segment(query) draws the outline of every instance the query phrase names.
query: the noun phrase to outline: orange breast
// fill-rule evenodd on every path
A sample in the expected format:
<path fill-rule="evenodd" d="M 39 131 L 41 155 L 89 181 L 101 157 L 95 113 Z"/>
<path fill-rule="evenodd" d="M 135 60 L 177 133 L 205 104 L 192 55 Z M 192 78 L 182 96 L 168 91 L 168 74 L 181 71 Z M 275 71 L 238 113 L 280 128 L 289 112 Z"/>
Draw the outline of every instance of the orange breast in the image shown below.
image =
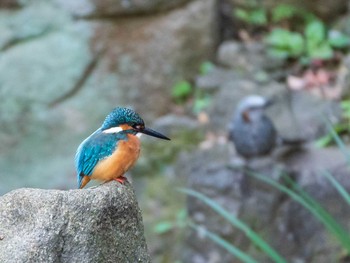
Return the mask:
<path fill-rule="evenodd" d="M 132 167 L 138 158 L 140 153 L 140 142 L 137 136 L 128 134 L 128 141 L 119 141 L 117 147 L 116 151 L 110 156 L 103 160 L 98 163 L 93 172 L 90 179 L 95 179 L 104 181 L 108 181 L 119 177 L 123 175 L 126 171 Z"/>

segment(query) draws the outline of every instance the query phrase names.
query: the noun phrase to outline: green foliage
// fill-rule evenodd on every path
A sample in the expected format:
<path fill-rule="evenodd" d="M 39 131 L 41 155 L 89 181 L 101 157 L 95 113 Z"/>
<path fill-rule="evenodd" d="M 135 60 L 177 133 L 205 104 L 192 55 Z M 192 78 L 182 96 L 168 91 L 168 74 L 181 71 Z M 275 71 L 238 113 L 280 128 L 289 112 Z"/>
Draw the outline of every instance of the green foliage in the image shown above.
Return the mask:
<path fill-rule="evenodd" d="M 207 205 L 212 209 L 219 215 L 226 219 L 229 223 L 243 232 L 244 232 L 247 237 L 259 248 L 276 263 L 286 263 L 286 260 L 281 256 L 265 241 L 253 230 L 242 221 L 233 215 L 231 214 L 217 203 L 206 196 L 196 191 L 189 189 L 180 189 L 180 191 L 185 193 L 190 196 L 194 197 Z M 223 243 L 219 241 L 218 244 L 227 250 L 227 242 Z M 237 257 L 237 254 L 233 251 L 230 252 Z M 237 248 L 231 245 L 235 250 L 237 250 Z M 247 262 L 249 261 L 244 261 Z"/>
<path fill-rule="evenodd" d="M 192 93 L 193 89 L 192 85 L 187 81 L 183 81 L 185 80 L 175 83 L 175 84 L 172 88 L 172 92 L 171 94 L 174 100 L 178 103 L 183 103 L 188 96 Z"/>
<path fill-rule="evenodd" d="M 214 65 L 212 62 L 208 61 L 204 61 L 200 66 L 199 71 L 200 75 L 204 75 L 208 74 L 212 69 L 213 71 Z"/>
<path fill-rule="evenodd" d="M 216 234 L 208 230 L 193 223 L 190 223 L 189 226 L 202 234 L 210 239 L 221 247 L 227 250 L 230 254 L 234 255 L 238 259 L 245 263 L 256 263 L 258 262 L 244 252 Z"/>
<path fill-rule="evenodd" d="M 271 48 L 268 50 L 269 54 L 275 57 L 285 59 L 290 57 L 294 58 L 302 55 L 304 51 L 304 40 L 301 34 L 296 32 L 291 32 L 287 30 L 279 28 L 275 28 L 266 38 L 266 42 Z"/>
<path fill-rule="evenodd" d="M 212 100 L 212 97 L 208 94 L 201 92 L 196 92 L 196 93 L 193 105 L 193 112 L 196 114 L 200 113 L 202 111 L 209 106 Z"/>
<path fill-rule="evenodd" d="M 350 38 L 338 31 L 328 34 L 324 23 L 318 19 L 313 19 L 305 25 L 303 34 L 297 32 L 293 32 L 285 29 L 277 28 L 271 31 L 266 37 L 266 42 L 269 47 L 268 53 L 275 57 L 284 59 L 289 58 L 299 58 L 304 61 L 308 61 L 316 59 L 328 60 L 332 58 L 334 53 L 334 49 L 348 47 L 350 42 Z"/>
<path fill-rule="evenodd" d="M 312 59 L 322 59 L 326 60 L 332 58 L 333 56 L 333 51 L 331 46 L 327 40 L 326 35 L 326 30 L 325 26 L 323 22 L 319 20 L 314 20 L 312 21 L 306 25 L 304 33 L 305 38 L 306 42 L 306 55 Z"/>
<path fill-rule="evenodd" d="M 281 4 L 279 5 L 278 5 L 274 8 L 273 8 L 271 13 L 273 22 L 279 22 L 293 17 L 299 14 L 301 12 L 294 6 L 289 5 L 287 4 Z"/>
<path fill-rule="evenodd" d="M 342 110 L 342 120 L 341 122 L 334 125 L 332 125 L 329 121 L 325 119 L 325 123 L 326 123 L 329 131 L 326 135 L 316 140 L 315 145 L 320 148 L 325 147 L 333 143 L 334 141 L 339 147 L 339 148 L 345 151 L 345 147 L 339 135 L 344 133 L 347 134 L 350 132 L 350 100 L 343 100 L 340 105 Z"/>
<path fill-rule="evenodd" d="M 338 241 L 347 252 L 350 253 L 350 236 L 348 232 L 325 210 L 318 202 L 302 189 L 292 180 L 285 176 L 284 178 L 287 180 L 291 188 L 289 188 L 278 182 L 263 175 L 253 173 L 249 173 L 254 177 L 274 187 L 290 196 L 293 200 L 297 202 L 303 206 L 314 215 L 314 217 L 320 221 Z"/>
<path fill-rule="evenodd" d="M 338 31 L 331 30 L 328 32 L 324 23 L 314 15 L 304 10 L 292 5 L 284 4 L 280 4 L 275 7 L 269 12 L 255 1 L 243 8 L 236 8 L 233 13 L 235 17 L 250 26 L 263 26 L 268 29 L 267 25 L 274 25 L 276 29 L 270 30 L 266 37 L 266 41 L 269 47 L 268 52 L 271 56 L 283 59 L 292 58 L 298 58 L 302 62 L 308 63 L 312 60 L 318 59 L 327 60 L 331 59 L 334 55 L 334 49 L 341 49 L 349 47 L 350 42 L 350 38 L 346 35 Z M 289 21 L 289 24 L 295 27 L 301 28 L 301 30 L 294 32 L 289 29 L 283 28 L 277 25 L 284 21 Z M 294 18 L 299 18 L 296 26 Z M 270 22 L 268 17 L 271 17 Z"/>
<path fill-rule="evenodd" d="M 153 230 L 156 234 L 164 234 L 171 231 L 175 229 L 178 229 L 186 227 L 188 223 L 188 219 L 187 212 L 185 209 L 182 209 L 177 212 L 175 220 L 166 220 L 158 222 L 155 226 Z"/>
<path fill-rule="evenodd" d="M 233 12 L 233 16 L 249 25 L 254 26 L 266 26 L 272 23 L 279 23 L 279 22 L 291 19 L 295 17 L 299 17 L 306 21 L 314 17 L 313 15 L 303 10 L 292 5 L 284 4 L 280 4 L 275 7 L 270 11 L 263 7 L 257 2 L 247 3 L 243 8 L 235 8 Z"/>
<path fill-rule="evenodd" d="M 330 30 L 328 34 L 328 39 L 329 43 L 332 47 L 341 49 L 342 48 L 348 47 L 350 43 L 350 37 L 344 34 L 339 31 L 334 30 Z"/>
<path fill-rule="evenodd" d="M 171 91 L 171 95 L 174 101 L 178 104 L 184 104 L 186 101 L 191 103 L 193 113 L 197 114 L 209 106 L 211 102 L 212 96 L 208 92 L 201 90 L 197 89 L 191 85 L 188 81 L 184 80 L 178 82 L 173 86 Z M 209 61 L 205 61 L 200 64 L 199 70 L 199 74 L 204 75 L 209 74 L 215 67 L 213 63 Z"/>
<path fill-rule="evenodd" d="M 330 182 L 350 207 L 350 195 L 342 185 L 327 171 L 323 171 L 321 174 L 328 180 L 330 181 Z"/>
<path fill-rule="evenodd" d="M 267 16 L 266 10 L 262 8 L 255 8 L 251 10 L 249 10 L 241 8 L 238 8 L 234 10 L 234 16 L 239 19 L 243 21 L 248 24 L 259 26 L 261 26 L 266 25 L 268 21 Z"/>

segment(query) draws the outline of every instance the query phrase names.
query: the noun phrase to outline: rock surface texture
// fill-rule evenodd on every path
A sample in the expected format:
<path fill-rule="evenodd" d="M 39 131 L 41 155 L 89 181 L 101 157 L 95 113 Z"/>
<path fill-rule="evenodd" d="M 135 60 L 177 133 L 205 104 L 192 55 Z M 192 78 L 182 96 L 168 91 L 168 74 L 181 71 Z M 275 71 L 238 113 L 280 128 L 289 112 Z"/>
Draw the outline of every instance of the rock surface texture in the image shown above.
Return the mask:
<path fill-rule="evenodd" d="M 21 187 L 59 188 L 64 189 L 74 187 L 72 163 L 75 151 L 81 140 L 90 134 L 100 125 L 107 113 L 117 106 L 127 106 L 141 112 L 146 123 L 171 110 L 171 88 L 177 81 L 188 78 L 197 72 L 200 64 L 214 55 L 215 37 L 215 0 L 193 0 L 109 1 L 80 0 L 74 1 L 63 0 L 47 1 L 39 0 L 27 1 L 7 0 L 0 4 L 0 113 L 0 125 L 5 128 L 0 131 L 0 142 L 3 146 L 0 151 L 0 179 L 9 178 L 6 185 L 0 184 L 0 194 Z M 53 179 L 51 175 L 59 170 L 63 175 Z M 46 173 L 42 173 L 41 165 L 45 161 Z"/>
<path fill-rule="evenodd" d="M 281 192 L 254 178 L 249 178 L 249 194 L 242 192 L 240 185 L 245 175 L 240 167 L 234 162 L 228 146 L 217 144 L 209 150 L 198 151 L 184 157 L 184 162 L 179 164 L 178 174 L 185 174 L 188 179 L 188 187 L 208 196 L 253 229 L 289 262 L 317 263 L 340 262 L 339 257 L 342 249 L 335 239 L 313 215 L 303 207 Z M 266 176 L 282 183 L 281 174 L 286 172 L 295 178 L 299 185 L 318 201 L 333 217 L 347 229 L 349 229 L 348 219 L 350 215 L 349 207 L 329 182 L 319 174 L 325 170 L 330 171 L 338 182 L 349 191 L 350 187 L 348 176 L 349 172 L 343 155 L 337 148 L 315 149 L 308 147 L 303 151 L 287 156 L 282 160 L 274 161 L 268 158 L 255 163 L 254 169 Z M 233 227 L 221 216 L 216 213 L 201 201 L 193 198 L 188 198 L 188 212 L 193 221 L 204 228 L 210 230 L 247 253 L 259 262 L 273 262 L 256 248 L 243 232 Z M 183 262 L 204 263 L 226 263 L 237 262 L 232 255 L 209 239 L 203 237 L 201 232 L 189 231 L 183 251 Z"/>
<path fill-rule="evenodd" d="M 19 262 L 43 262 L 47 263 L 54 262 L 67 262 L 71 263 L 78 262 L 133 262 L 150 262 L 150 257 L 148 253 L 143 231 L 142 217 L 133 191 L 129 183 L 122 185 L 116 182 L 111 182 L 98 187 L 82 190 L 61 191 L 57 190 L 25 189 L 18 189 L 0 197 L 0 262 L 4 263 Z"/>

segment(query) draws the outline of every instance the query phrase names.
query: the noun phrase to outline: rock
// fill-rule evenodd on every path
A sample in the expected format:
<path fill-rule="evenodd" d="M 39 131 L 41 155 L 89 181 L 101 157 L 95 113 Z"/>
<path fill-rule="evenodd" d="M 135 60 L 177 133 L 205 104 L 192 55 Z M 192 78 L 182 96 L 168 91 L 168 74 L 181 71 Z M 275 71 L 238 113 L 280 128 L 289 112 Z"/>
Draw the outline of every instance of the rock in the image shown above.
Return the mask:
<path fill-rule="evenodd" d="M 339 254 L 343 250 L 341 246 L 315 217 L 303 207 L 281 192 L 254 178 L 248 178 L 249 196 L 245 193 L 242 187 L 242 180 L 247 179 L 242 170 L 242 166 L 236 164 L 237 157 L 231 154 L 228 145 L 216 144 L 210 150 L 198 150 L 184 157 L 177 165 L 177 174 L 185 174 L 188 179 L 188 187 L 206 195 L 229 211 L 232 215 L 242 220 L 255 231 L 289 262 L 338 262 Z M 325 207 L 335 219 L 348 228 L 348 220 L 350 213 L 348 206 L 328 180 L 319 175 L 321 170 L 329 170 L 340 184 L 349 191 L 350 184 L 347 178 L 349 173 L 344 156 L 337 148 L 317 149 L 308 147 L 301 151 L 292 153 L 276 159 L 266 158 L 255 163 L 253 168 L 260 174 L 281 182 L 281 172 L 287 173 L 293 177 L 301 187 Z M 198 225 L 213 232 L 250 255 L 258 262 L 271 262 L 261 251 L 257 250 L 250 240 L 240 231 L 233 227 L 224 219 L 202 202 L 197 199 L 189 197 L 187 202 L 188 212 L 193 222 Z M 204 237 L 201 232 L 188 231 L 184 249 L 182 261 L 199 263 L 234 262 L 234 257 L 215 243 Z"/>
<path fill-rule="evenodd" d="M 242 177 L 240 174 L 233 175 L 231 171 L 224 166 L 229 162 L 230 157 L 229 150 L 227 146 L 218 145 L 208 150 L 198 151 L 188 154 L 182 156 L 176 167 L 176 174 L 183 175 L 186 177 L 188 188 L 198 191 L 210 197 L 221 204 L 233 214 L 238 214 L 241 204 L 235 201 L 240 196 L 239 191 L 239 183 Z M 232 258 L 225 250 L 221 249 L 210 240 L 204 238 L 198 233 L 191 231 L 186 231 L 186 239 L 183 250 L 182 261 L 184 262 L 203 263 L 232 262 Z M 233 241 L 235 234 L 242 236 L 227 225 L 222 217 L 218 216 L 204 204 L 198 200 L 193 198 L 188 198 L 187 204 L 188 213 L 191 219 L 198 224 L 205 227 L 211 231 L 230 241 Z"/>
<path fill-rule="evenodd" d="M 77 18 L 56 1 L 20 1 L 26 3 L 23 8 L 0 10 L 0 124 L 1 128 L 0 137 L 1 146 L 0 155 L 0 181 L 11 175 L 5 186 L 0 187 L 1 193 L 21 187 L 60 188 L 64 189 L 74 187 L 74 154 L 80 142 L 100 126 L 107 113 L 117 106 L 131 107 L 138 111 L 147 123 L 172 110 L 171 87 L 181 79 L 188 78 L 198 70 L 198 66 L 213 53 L 215 41 L 215 0 L 198 0 L 183 4 L 167 11 L 161 11 L 145 16 L 129 16 L 116 19 L 96 18 Z M 163 1 L 164 6 L 183 2 L 175 1 Z M 51 175 L 58 172 L 63 175 L 52 179 Z M 152 2 L 132 1 L 136 4 L 147 4 Z M 104 1 L 113 5 L 122 1 Z M 45 163 L 44 172 L 41 163 Z M 77 1 L 69 1 L 73 4 Z"/>
<path fill-rule="evenodd" d="M 343 58 L 342 63 L 339 68 L 339 70 L 337 76 L 337 86 L 341 88 L 342 92 L 342 96 L 347 99 L 350 95 L 349 87 L 350 83 L 350 55 L 348 55 Z"/>
<path fill-rule="evenodd" d="M 209 92 L 211 91 L 215 91 L 227 82 L 229 82 L 236 78 L 240 77 L 238 73 L 235 71 L 228 69 L 222 69 L 224 68 L 214 66 L 214 68 L 208 73 L 204 75 L 201 75 L 197 76 L 196 81 L 196 87 L 197 87 L 204 90 Z"/>
<path fill-rule="evenodd" d="M 152 17 L 146 16 L 120 20 L 116 23 L 112 21 L 102 21 L 96 24 L 93 46 L 106 46 L 107 50 L 102 63 L 113 73 L 117 71 L 118 84 L 123 88 L 122 92 L 126 101 L 131 102 L 135 105 L 136 110 L 152 117 L 163 114 L 170 110 L 171 101 L 170 92 L 174 84 L 180 80 L 189 78 L 198 72 L 199 65 L 214 52 L 215 36 L 214 0 L 197 0 L 170 12 Z"/>
<path fill-rule="evenodd" d="M 295 92 L 289 91 L 285 85 L 271 80 L 264 84 L 260 84 L 247 76 L 239 76 L 236 71 L 232 70 L 230 75 L 229 70 L 225 70 L 225 78 L 221 77 L 223 73 L 218 74 L 214 71 L 203 78 L 206 79 L 206 83 L 214 83 L 218 88 L 208 112 L 210 119 L 209 127 L 216 133 L 226 134 L 229 122 L 230 122 L 237 104 L 243 97 L 253 94 L 257 94 L 274 99 L 274 104 L 268 109 L 267 113 L 272 120 L 282 136 L 288 138 L 301 138 L 313 139 L 318 137 L 326 132 L 325 124 L 322 116 L 329 118 L 333 123 L 340 119 L 340 109 L 338 103 L 312 95 L 306 91 L 297 91 Z"/>
<path fill-rule="evenodd" d="M 244 43 L 236 41 L 230 40 L 222 43 L 220 45 L 217 52 L 217 59 L 218 63 L 226 67 L 228 67 L 237 71 L 246 72 L 255 72 L 259 71 L 264 70 L 270 71 L 279 69 L 283 64 L 283 60 L 274 59 L 266 54 L 266 48 L 263 43 L 259 42 Z"/>
<path fill-rule="evenodd" d="M 75 15 L 87 17 L 88 16 L 97 17 L 120 16 L 131 15 L 150 14 L 166 10 L 172 9 L 185 4 L 191 0 L 123 0 L 112 1 L 108 0 L 79 0 L 75 1 L 65 0 L 55 0 L 62 6 L 67 9 Z"/>
<path fill-rule="evenodd" d="M 116 182 L 111 182 L 92 189 L 63 191 L 53 190 L 27 189 L 18 189 L 0 197 L 0 261 L 5 263 L 18 262 L 43 262 L 47 263 L 54 262 L 150 262 L 150 257 L 148 253 L 143 231 L 142 217 L 130 183 L 123 185 Z"/>
<path fill-rule="evenodd" d="M 0 3 L 0 8 L 18 8 L 23 6 L 30 0 L 2 0 Z"/>

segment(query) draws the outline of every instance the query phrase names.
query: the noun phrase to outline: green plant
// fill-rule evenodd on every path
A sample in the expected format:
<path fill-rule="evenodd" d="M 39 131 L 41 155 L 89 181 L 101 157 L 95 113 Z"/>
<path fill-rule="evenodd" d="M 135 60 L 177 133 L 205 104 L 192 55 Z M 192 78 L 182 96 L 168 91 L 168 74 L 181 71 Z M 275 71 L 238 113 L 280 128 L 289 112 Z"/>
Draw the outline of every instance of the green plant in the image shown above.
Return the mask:
<path fill-rule="evenodd" d="M 266 176 L 250 172 L 249 174 L 257 179 L 266 183 L 274 187 L 290 196 L 293 200 L 298 202 L 314 215 L 314 217 L 318 219 L 330 232 L 338 241 L 347 252 L 350 253 L 350 237 L 348 232 L 322 207 L 318 202 L 302 189 L 292 180 L 289 177 L 285 176 L 284 177 L 292 188 L 289 188 L 285 186 Z"/>
<path fill-rule="evenodd" d="M 269 33 L 266 38 L 266 42 L 269 46 L 268 52 L 271 56 L 284 59 L 289 58 L 293 58 L 298 57 L 302 55 L 304 51 L 304 39 L 300 33 L 295 32 L 291 32 L 285 29 L 280 28 L 276 28 Z"/>
<path fill-rule="evenodd" d="M 294 6 L 289 5 L 285 4 L 281 4 L 272 9 L 271 13 L 272 21 L 274 22 L 278 22 L 282 21 L 286 19 L 289 19 L 299 14 L 300 13 L 299 9 L 298 9 Z"/>
<path fill-rule="evenodd" d="M 316 59 L 327 60 L 331 59 L 334 54 L 334 50 L 348 47 L 350 42 L 350 38 L 341 32 L 332 30 L 327 32 L 325 24 L 320 19 L 313 19 L 306 23 L 302 34 L 298 32 L 293 32 L 289 30 L 280 28 L 276 28 L 269 33 L 267 35 L 265 39 L 268 46 L 268 53 L 275 57 L 284 59 L 291 58 L 299 58 L 303 61 L 309 62 Z"/>
<path fill-rule="evenodd" d="M 171 94 L 173 99 L 178 103 L 182 103 L 192 94 L 193 90 L 193 88 L 191 84 L 187 81 L 182 80 L 174 84 L 174 85 L 172 88 Z"/>
<path fill-rule="evenodd" d="M 233 13 L 235 17 L 250 26 L 262 26 L 269 31 L 265 39 L 268 46 L 268 53 L 275 57 L 284 59 L 291 58 L 299 58 L 301 62 L 306 63 L 316 59 L 327 60 L 331 59 L 334 55 L 334 50 L 348 47 L 350 42 L 350 38 L 346 35 L 338 31 L 332 30 L 327 31 L 325 24 L 313 14 L 295 6 L 286 4 L 280 4 L 273 8 L 269 11 L 256 2 L 253 2 L 242 8 L 236 8 Z M 287 28 L 286 23 L 281 26 L 281 24 L 287 20 Z M 299 28 L 295 31 L 290 28 Z M 270 30 L 271 25 L 275 28 Z"/>
<path fill-rule="evenodd" d="M 164 220 L 157 223 L 153 229 L 156 234 L 163 234 L 171 231 L 175 229 L 183 228 L 188 225 L 187 224 L 188 219 L 187 212 L 185 209 L 182 209 L 177 212 L 175 220 Z"/>
<path fill-rule="evenodd" d="M 342 112 L 341 114 L 342 120 L 341 122 L 336 124 L 332 125 L 328 120 L 324 119 L 329 131 L 327 134 L 316 140 L 315 145 L 320 148 L 325 147 L 329 145 L 334 141 L 341 148 L 339 149 L 344 149 L 343 143 L 339 136 L 342 134 L 348 134 L 350 131 L 350 100 L 343 100 L 340 104 L 340 105 Z"/>
<path fill-rule="evenodd" d="M 350 254 L 350 236 L 347 230 L 340 225 L 331 214 L 324 209 L 321 204 L 304 190 L 292 179 L 288 175 L 283 175 L 284 183 L 278 182 L 266 176 L 246 170 L 246 174 L 255 178 L 273 187 L 286 194 L 295 201 L 302 205 L 306 209 L 317 219 L 321 222 L 328 231 L 332 234 L 347 253 Z M 207 205 L 219 215 L 223 217 L 235 227 L 244 232 L 249 239 L 275 262 L 285 262 L 287 261 L 265 242 L 261 237 L 242 221 L 226 210 L 217 203 L 206 196 L 196 191 L 189 189 L 180 189 L 180 191 L 201 201 Z M 255 263 L 258 262 L 249 255 L 218 235 L 208 230 L 202 226 L 197 225 L 188 220 L 187 222 L 190 227 L 198 231 L 221 247 L 227 250 L 233 255 L 243 262 Z M 327 171 L 324 171 L 320 174 L 327 179 L 333 186 L 350 207 L 350 195 L 342 185 Z M 343 142 L 328 121 L 327 123 L 328 127 L 331 131 L 331 135 L 346 158 L 350 165 L 350 156 Z M 344 103 L 347 114 L 350 114 L 350 103 Z"/>
<path fill-rule="evenodd" d="M 174 101 L 179 104 L 183 104 L 187 101 L 192 101 L 192 111 L 197 114 L 210 105 L 212 96 L 209 93 L 202 90 L 197 89 L 191 85 L 191 83 L 185 80 L 181 80 L 183 81 L 176 82 L 172 88 L 171 95 Z M 209 61 L 205 61 L 200 64 L 199 71 L 199 75 L 205 75 L 212 71 L 214 67 L 213 63 Z"/>
<path fill-rule="evenodd" d="M 325 26 L 323 22 L 319 20 L 314 20 L 309 23 L 305 26 L 304 34 L 306 45 L 305 55 L 312 59 L 322 59 L 326 60 L 333 57 L 333 50 L 326 36 L 326 30 Z"/>
<path fill-rule="evenodd" d="M 257 261 L 255 260 L 246 253 L 239 249 L 233 245 L 232 245 L 227 241 L 216 234 L 210 231 L 205 228 L 190 222 L 189 226 L 195 230 L 201 233 L 202 235 L 207 237 L 220 246 L 225 249 L 231 254 L 237 257 L 237 259 L 241 260 L 242 262 L 249 263 L 257 263 Z"/>
<path fill-rule="evenodd" d="M 233 13 L 234 17 L 242 21 L 248 25 L 255 26 L 267 26 L 270 24 L 274 24 L 293 19 L 294 18 L 301 18 L 301 20 L 307 21 L 313 18 L 314 15 L 304 10 L 292 5 L 286 4 L 279 4 L 270 10 L 269 10 L 260 4 L 256 1 L 255 2 L 249 3 L 241 7 L 233 9 Z"/>
<path fill-rule="evenodd" d="M 209 72 L 213 70 L 214 66 L 214 64 L 212 62 L 208 61 L 203 61 L 205 62 L 201 63 L 199 70 L 200 75 L 205 75 L 209 73 Z"/>
<path fill-rule="evenodd" d="M 242 221 L 233 215 L 231 214 L 217 203 L 206 196 L 196 191 L 189 189 L 180 189 L 180 191 L 201 201 L 207 205 L 212 209 L 219 215 L 226 219 L 233 226 L 244 232 L 247 237 L 259 248 L 268 256 L 275 262 L 280 263 L 286 263 L 286 260 L 265 241 L 254 231 Z M 207 231 L 207 235 L 209 234 L 210 238 L 219 245 L 226 249 L 233 255 L 237 256 L 242 255 L 246 256 L 248 261 L 243 262 L 256 262 L 250 257 L 245 253 L 233 245 L 229 244 L 227 241 Z M 243 261 L 243 257 L 239 259 Z"/>
<path fill-rule="evenodd" d="M 245 23 L 258 26 L 262 26 L 266 25 L 268 21 L 267 16 L 266 10 L 263 8 L 257 8 L 257 7 L 250 10 L 241 8 L 236 8 L 234 11 L 234 16 L 240 20 L 245 22 Z"/>

